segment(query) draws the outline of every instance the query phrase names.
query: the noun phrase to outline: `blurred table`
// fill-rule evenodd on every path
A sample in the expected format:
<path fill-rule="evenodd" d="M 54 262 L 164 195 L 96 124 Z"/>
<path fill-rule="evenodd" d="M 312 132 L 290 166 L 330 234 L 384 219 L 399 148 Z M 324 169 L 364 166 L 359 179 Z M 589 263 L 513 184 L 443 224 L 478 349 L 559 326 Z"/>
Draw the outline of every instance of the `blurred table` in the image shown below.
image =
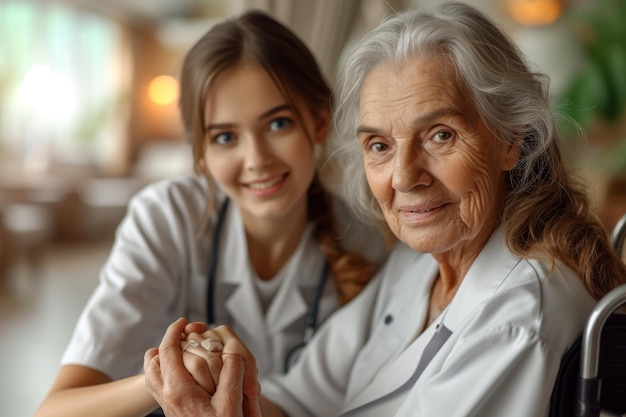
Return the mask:
<path fill-rule="evenodd" d="M 82 239 L 84 232 L 84 214 L 83 205 L 78 195 L 81 184 L 85 181 L 86 177 L 75 177 L 47 172 L 31 171 L 8 165 L 0 166 L 0 194 L 3 200 L 4 212 L 8 211 L 10 219 L 4 218 L 5 225 L 9 230 L 14 229 L 16 231 L 32 229 L 38 225 L 42 227 L 49 227 L 51 231 L 50 238 L 57 240 L 71 240 Z M 13 219 L 18 223 L 11 224 Z M 42 219 L 48 217 L 49 221 Z"/>
<path fill-rule="evenodd" d="M 44 249 L 52 242 L 65 241 L 73 241 L 84 238 L 84 212 L 83 205 L 78 196 L 78 188 L 84 178 L 59 175 L 48 172 L 41 172 L 25 170 L 18 167 L 3 163 L 0 167 L 0 255 L 0 276 L 6 276 L 18 257 L 25 258 L 29 266 L 34 270 L 41 268 Z"/>

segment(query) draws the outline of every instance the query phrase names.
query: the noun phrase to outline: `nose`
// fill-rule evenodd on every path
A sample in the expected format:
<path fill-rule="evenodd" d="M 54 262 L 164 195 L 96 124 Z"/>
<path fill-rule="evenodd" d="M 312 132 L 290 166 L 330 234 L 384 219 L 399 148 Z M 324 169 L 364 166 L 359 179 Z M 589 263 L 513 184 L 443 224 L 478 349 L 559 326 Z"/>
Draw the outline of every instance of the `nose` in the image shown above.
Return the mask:
<path fill-rule="evenodd" d="M 396 152 L 394 159 L 392 183 L 392 187 L 397 191 L 402 192 L 409 192 L 419 186 L 429 186 L 432 182 L 432 177 L 426 166 L 426 157 L 420 150 L 405 146 L 399 146 Z"/>
<path fill-rule="evenodd" d="M 267 141 L 260 135 L 251 134 L 247 136 L 245 141 L 244 154 L 244 165 L 247 170 L 254 171 L 265 168 L 273 163 L 273 153 Z"/>

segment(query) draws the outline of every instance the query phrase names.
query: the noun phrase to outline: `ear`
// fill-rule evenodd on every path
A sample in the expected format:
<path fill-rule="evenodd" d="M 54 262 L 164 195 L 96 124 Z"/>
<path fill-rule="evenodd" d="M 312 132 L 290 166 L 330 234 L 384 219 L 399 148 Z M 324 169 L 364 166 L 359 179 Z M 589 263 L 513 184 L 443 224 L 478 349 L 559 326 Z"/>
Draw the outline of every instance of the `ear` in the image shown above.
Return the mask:
<path fill-rule="evenodd" d="M 502 171 L 508 171 L 512 170 L 515 165 L 518 161 L 520 157 L 521 153 L 521 149 L 520 145 L 516 144 L 509 144 L 503 156 L 502 165 Z"/>
<path fill-rule="evenodd" d="M 328 136 L 331 124 L 331 115 L 329 109 L 323 109 L 318 111 L 316 115 L 316 120 L 314 143 L 317 144 L 324 144 Z"/>

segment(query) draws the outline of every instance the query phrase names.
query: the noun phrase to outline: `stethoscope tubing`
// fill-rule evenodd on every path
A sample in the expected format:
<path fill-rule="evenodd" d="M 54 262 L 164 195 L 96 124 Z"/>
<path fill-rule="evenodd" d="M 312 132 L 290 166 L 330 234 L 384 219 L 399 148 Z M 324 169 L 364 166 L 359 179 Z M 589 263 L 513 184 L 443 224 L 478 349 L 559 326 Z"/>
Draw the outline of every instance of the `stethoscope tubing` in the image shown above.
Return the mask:
<path fill-rule="evenodd" d="M 229 205 L 229 199 L 226 197 L 221 206 L 219 211 L 215 229 L 213 234 L 213 238 L 210 259 L 209 261 L 207 291 L 207 323 L 213 327 L 216 323 L 214 309 L 214 304 L 216 273 L 220 248 L 220 237 L 224 222 L 227 209 Z"/>

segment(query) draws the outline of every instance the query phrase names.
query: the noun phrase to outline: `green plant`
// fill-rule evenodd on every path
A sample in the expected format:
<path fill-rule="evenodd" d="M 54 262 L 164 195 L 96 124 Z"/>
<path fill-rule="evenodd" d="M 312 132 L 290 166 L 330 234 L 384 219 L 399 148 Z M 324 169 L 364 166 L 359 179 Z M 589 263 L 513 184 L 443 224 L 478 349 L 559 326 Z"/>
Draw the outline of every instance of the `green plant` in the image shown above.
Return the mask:
<path fill-rule="evenodd" d="M 598 120 L 612 124 L 622 120 L 626 106 L 626 0 L 592 0 L 572 11 L 564 18 L 571 24 L 587 58 L 584 66 L 580 69 L 562 95 L 561 109 L 585 128 L 589 128 Z"/>

